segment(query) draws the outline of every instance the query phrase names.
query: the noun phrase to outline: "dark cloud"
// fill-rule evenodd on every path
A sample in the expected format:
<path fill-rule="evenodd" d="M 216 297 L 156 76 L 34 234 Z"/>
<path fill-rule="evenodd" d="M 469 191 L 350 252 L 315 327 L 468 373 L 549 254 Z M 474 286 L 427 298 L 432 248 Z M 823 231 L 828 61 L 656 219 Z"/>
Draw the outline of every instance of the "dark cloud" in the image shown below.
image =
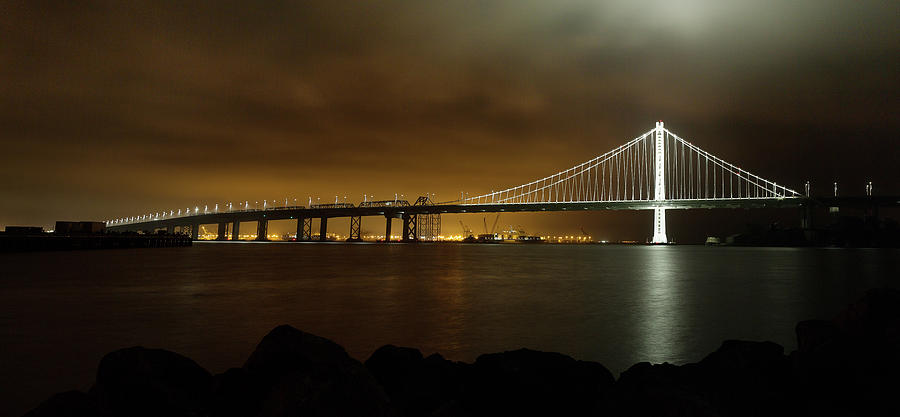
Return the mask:
<path fill-rule="evenodd" d="M 33 1 L 0 4 L 0 134 L 4 162 L 0 168 L 0 224 L 50 224 L 57 218 L 103 219 L 153 209 L 272 196 L 320 196 L 433 192 L 446 199 L 529 181 L 599 154 L 649 129 L 656 118 L 712 152 L 797 189 L 803 181 L 859 183 L 869 178 L 896 193 L 898 89 L 899 39 L 896 2 L 794 1 L 514 1 L 261 2 L 78 2 Z M 595 228 L 615 228 L 612 214 L 593 217 Z M 614 238 L 641 238 L 643 231 L 620 228 Z M 534 217 L 536 229 L 557 221 Z"/>

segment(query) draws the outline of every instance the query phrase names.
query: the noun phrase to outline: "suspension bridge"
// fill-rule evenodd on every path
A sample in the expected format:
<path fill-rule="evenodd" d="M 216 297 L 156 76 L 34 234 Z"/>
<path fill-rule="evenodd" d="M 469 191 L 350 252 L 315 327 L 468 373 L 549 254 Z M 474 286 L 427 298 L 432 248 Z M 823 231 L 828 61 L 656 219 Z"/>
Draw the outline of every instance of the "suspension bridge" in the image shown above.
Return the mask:
<path fill-rule="evenodd" d="M 189 232 L 197 240 L 200 225 L 217 225 L 217 240 L 238 240 L 241 222 L 257 222 L 257 240 L 266 240 L 268 222 L 278 220 L 297 220 L 297 241 L 313 240 L 313 219 L 319 219 L 318 240 L 326 240 L 328 218 L 346 217 L 350 219 L 350 240 L 361 240 L 362 217 L 379 216 L 386 218 L 385 237 L 390 241 L 392 218 L 402 218 L 402 240 L 407 242 L 432 239 L 440 234 L 440 215 L 451 213 L 478 213 L 611 210 L 653 210 L 651 243 L 666 244 L 666 211 L 675 209 L 766 208 L 810 207 L 814 202 L 809 196 L 808 183 L 804 194 L 764 178 L 712 154 L 670 131 L 659 121 L 653 129 L 601 155 L 562 171 L 524 184 L 472 197 L 461 196 L 459 200 L 436 203 L 426 196 L 420 197 L 413 203 L 403 200 L 365 201 L 358 204 L 346 203 L 298 205 L 276 207 L 250 208 L 248 201 L 235 210 L 230 203 L 223 208 L 195 207 L 114 219 L 106 222 L 108 230 L 152 233 L 161 229 L 173 233 L 178 229 Z M 868 199 L 856 203 L 898 206 L 898 198 L 888 197 L 873 200 L 867 187 Z M 817 204 L 855 203 L 852 199 Z M 808 209 L 802 221 L 808 227 Z"/>

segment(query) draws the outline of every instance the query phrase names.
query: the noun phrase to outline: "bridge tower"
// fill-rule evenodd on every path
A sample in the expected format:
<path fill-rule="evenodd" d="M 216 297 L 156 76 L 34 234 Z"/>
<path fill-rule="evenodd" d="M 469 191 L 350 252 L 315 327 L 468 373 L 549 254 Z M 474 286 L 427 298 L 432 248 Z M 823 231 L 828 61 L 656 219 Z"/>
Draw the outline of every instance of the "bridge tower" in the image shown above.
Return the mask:
<path fill-rule="evenodd" d="M 665 155 L 664 151 L 665 147 L 664 141 L 665 141 L 664 125 L 662 121 L 658 121 L 654 132 L 655 136 L 655 198 L 656 202 L 665 200 Z M 652 239 L 652 243 L 667 243 L 666 230 L 665 208 L 658 207 L 654 209 L 654 234 Z"/>

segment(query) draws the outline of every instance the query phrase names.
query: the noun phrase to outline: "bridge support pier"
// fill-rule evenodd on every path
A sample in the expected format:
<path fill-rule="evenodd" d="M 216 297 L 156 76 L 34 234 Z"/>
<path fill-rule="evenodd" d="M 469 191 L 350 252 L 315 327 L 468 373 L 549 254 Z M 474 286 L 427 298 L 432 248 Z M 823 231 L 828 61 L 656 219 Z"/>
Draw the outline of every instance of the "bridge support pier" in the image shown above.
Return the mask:
<path fill-rule="evenodd" d="M 327 222 L 328 218 L 327 217 L 323 217 L 321 218 L 320 219 L 320 224 L 319 241 L 325 241 L 327 236 Z"/>
<path fill-rule="evenodd" d="M 231 239 L 232 241 L 236 241 L 240 239 L 239 232 L 240 221 L 234 221 L 232 224 L 232 228 Z"/>
<path fill-rule="evenodd" d="M 175 226 L 174 224 L 170 224 L 166 226 L 166 233 L 170 235 L 173 235 L 175 232 Z"/>
<path fill-rule="evenodd" d="M 190 224 L 191 232 L 191 236 L 192 240 L 199 240 L 199 224 L 192 224 L 191 226 Z"/>
<path fill-rule="evenodd" d="M 218 225 L 217 238 L 216 240 L 221 241 L 223 241 L 227 239 L 226 234 L 227 236 L 227 223 L 219 223 Z"/>
<path fill-rule="evenodd" d="M 407 214 L 402 215 L 403 225 L 403 233 L 402 242 L 418 242 L 418 229 L 417 224 L 418 216 Z"/>
<path fill-rule="evenodd" d="M 297 241 L 308 241 L 312 240 L 312 218 L 305 218 L 301 217 L 297 219 Z"/>
<path fill-rule="evenodd" d="M 390 242 L 391 240 L 391 233 L 392 223 L 393 217 L 391 216 L 387 216 L 386 214 L 386 225 L 384 242 Z"/>
<path fill-rule="evenodd" d="M 654 208 L 654 233 L 652 243 L 657 244 L 663 244 L 667 243 L 666 229 L 666 225 L 665 208 Z"/>
<path fill-rule="evenodd" d="M 256 241 L 268 241 L 267 234 L 267 220 L 263 218 L 257 221 L 257 236 Z"/>
<path fill-rule="evenodd" d="M 813 228 L 813 224 L 812 217 L 813 215 L 812 210 L 812 206 L 809 204 L 805 204 L 801 206 L 801 229 L 808 230 Z"/>
<path fill-rule="evenodd" d="M 361 216 L 350 216 L 350 225 L 349 236 L 347 241 L 357 241 L 355 242 L 361 241 Z"/>

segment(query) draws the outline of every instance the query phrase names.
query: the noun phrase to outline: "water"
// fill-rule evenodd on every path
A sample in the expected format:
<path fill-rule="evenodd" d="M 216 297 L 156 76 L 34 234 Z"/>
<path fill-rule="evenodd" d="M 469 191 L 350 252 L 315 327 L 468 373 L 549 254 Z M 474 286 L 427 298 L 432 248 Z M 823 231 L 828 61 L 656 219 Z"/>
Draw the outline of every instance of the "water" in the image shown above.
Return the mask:
<path fill-rule="evenodd" d="M 553 245 L 433 245 L 201 243 L 185 248 L 0 254 L 0 415 L 19 415 L 57 391 L 89 388 L 102 355 L 117 348 L 137 345 L 166 348 L 187 355 L 214 373 L 242 364 L 264 334 L 283 322 L 341 343 L 356 359 L 365 360 L 377 347 L 389 343 L 420 348 L 426 355 L 436 351 L 450 359 L 472 361 L 480 354 L 524 347 L 565 353 L 576 358 L 601 362 L 616 374 L 638 361 L 682 363 L 701 359 L 725 339 L 772 340 L 794 350 L 794 324 L 801 319 L 831 316 L 872 286 L 898 286 L 899 250 Z"/>

